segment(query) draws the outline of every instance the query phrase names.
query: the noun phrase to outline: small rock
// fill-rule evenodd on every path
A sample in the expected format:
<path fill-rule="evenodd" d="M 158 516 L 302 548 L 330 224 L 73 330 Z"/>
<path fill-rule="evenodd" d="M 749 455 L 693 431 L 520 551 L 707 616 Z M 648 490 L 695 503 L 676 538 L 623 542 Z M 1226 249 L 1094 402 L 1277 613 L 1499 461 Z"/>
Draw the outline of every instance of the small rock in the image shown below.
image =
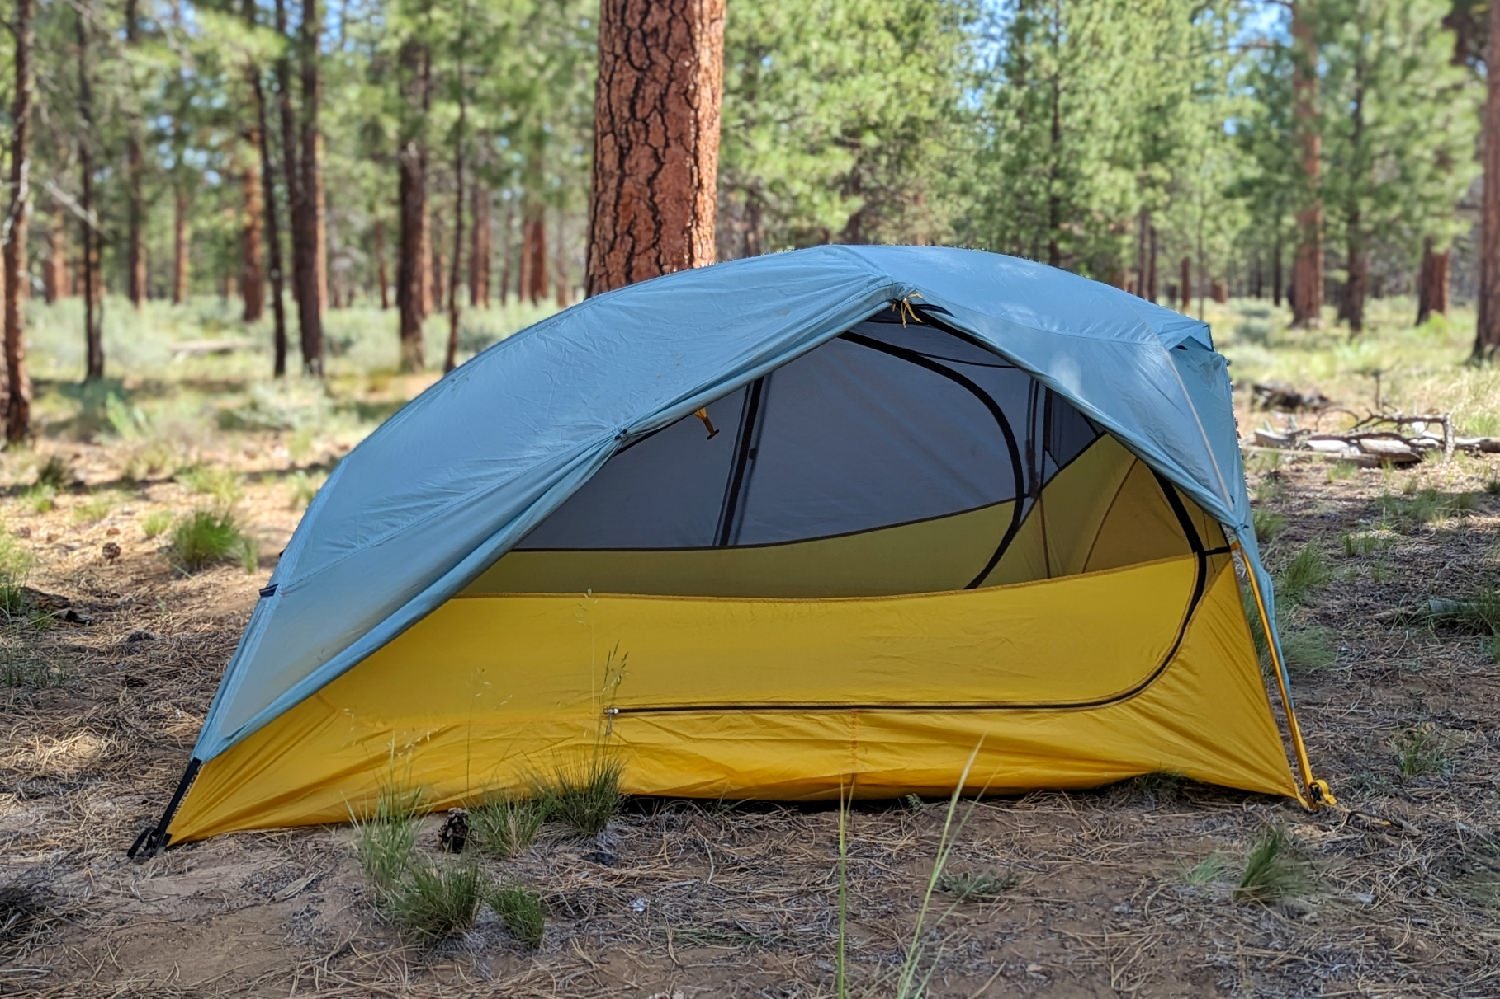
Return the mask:
<path fill-rule="evenodd" d="M 158 640 L 159 636 L 151 631 L 145 630 L 137 630 L 131 632 L 125 639 L 125 643 L 138 643 Z"/>
<path fill-rule="evenodd" d="M 32 534 L 31 528 L 27 526 L 24 526 L 19 528 L 15 529 L 14 534 L 17 539 L 29 539 Z"/>
<path fill-rule="evenodd" d="M 1044 966 L 1038 963 L 1030 963 L 1025 967 L 1028 974 L 1037 976 L 1041 976 L 1045 974 L 1045 970 Z"/>
<path fill-rule="evenodd" d="M 118 543 L 110 541 L 103 544 L 101 551 L 106 561 L 112 563 L 120 557 L 122 551 Z"/>
<path fill-rule="evenodd" d="M 644 913 L 647 908 L 647 901 L 643 898 L 635 898 L 630 903 L 630 908 L 633 913 L 640 914 Z"/>
<path fill-rule="evenodd" d="M 1375 902 L 1375 897 L 1373 893 L 1354 893 L 1351 897 L 1354 901 L 1362 905 L 1371 905 Z"/>
<path fill-rule="evenodd" d="M 61 616 L 61 620 L 68 623 L 73 623 L 83 625 L 91 625 L 93 621 L 92 617 L 73 608 L 68 608 Z"/>

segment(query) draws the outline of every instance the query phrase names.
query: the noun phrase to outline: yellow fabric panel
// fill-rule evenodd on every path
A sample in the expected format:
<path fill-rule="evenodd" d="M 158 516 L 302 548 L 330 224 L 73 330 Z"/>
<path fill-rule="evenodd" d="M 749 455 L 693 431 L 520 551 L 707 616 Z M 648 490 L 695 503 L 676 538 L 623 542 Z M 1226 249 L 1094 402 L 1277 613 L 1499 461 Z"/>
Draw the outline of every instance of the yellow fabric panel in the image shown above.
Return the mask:
<path fill-rule="evenodd" d="M 1066 575 L 1084 572 L 1089 552 L 1114 499 L 1125 479 L 1138 460 L 1112 437 L 1104 435 L 1057 475 L 1043 490 L 1039 507 L 1040 517 L 1032 516 L 1047 539 L 1047 561 L 1051 575 Z M 1181 550 L 1180 545 L 1163 549 L 1158 555 L 1172 554 Z"/>
<path fill-rule="evenodd" d="M 622 709 L 709 702 L 856 703 L 1071 701 L 1116 693 L 1150 675 L 1176 635 L 1194 578 L 1196 559 L 1186 558 L 1042 583 L 922 596 L 841 600 L 755 600 L 526 596 L 452 600 L 377 654 L 204 766 L 169 828 L 176 842 L 238 829 L 342 821 L 392 778 L 419 787 L 433 809 L 473 801 L 487 792 L 524 786 L 529 775 L 593 752 L 601 736 L 607 653 L 616 646 L 627 657 L 623 679 L 609 702 Z M 625 763 L 624 786 L 630 793 L 775 798 L 825 798 L 851 782 L 866 796 L 951 789 L 976 743 L 984 741 L 974 780 L 998 790 L 1094 785 L 1157 769 L 1258 792 L 1295 794 L 1226 555 L 1212 559 L 1212 578 L 1173 663 L 1139 693 L 1100 707 L 957 710 L 934 705 L 917 710 L 872 709 L 716 710 L 619 714 L 608 719 L 608 743 Z"/>
<path fill-rule="evenodd" d="M 1189 551 L 1189 543 L 1179 520 L 1167 500 L 1159 482 L 1148 466 L 1136 460 L 1106 512 L 1082 569 L 1090 572 L 1118 567 L 1169 554 Z"/>
<path fill-rule="evenodd" d="M 464 596 L 513 593 L 618 593 L 723 596 L 862 596 L 944 591 L 963 588 L 982 570 L 1009 527 L 1015 504 L 1007 502 L 964 513 L 854 534 L 778 545 L 676 550 L 515 550 L 503 556 L 463 591 Z"/>

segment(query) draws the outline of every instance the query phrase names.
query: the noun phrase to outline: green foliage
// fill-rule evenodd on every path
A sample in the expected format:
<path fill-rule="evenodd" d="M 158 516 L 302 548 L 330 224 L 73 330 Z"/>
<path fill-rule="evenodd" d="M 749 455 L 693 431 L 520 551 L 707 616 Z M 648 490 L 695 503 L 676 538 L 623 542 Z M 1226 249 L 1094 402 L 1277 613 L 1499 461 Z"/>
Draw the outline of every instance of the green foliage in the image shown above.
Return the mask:
<path fill-rule="evenodd" d="M 1445 494 L 1431 488 L 1421 488 L 1402 495 L 1386 494 L 1379 498 L 1378 503 L 1383 519 L 1391 529 L 1400 533 L 1411 533 L 1419 527 L 1446 518 L 1464 516 L 1477 506 L 1477 497 L 1471 493 Z"/>
<path fill-rule="evenodd" d="M 379 895 L 384 896 L 394 891 L 407 870 L 416 841 L 421 795 L 419 790 L 401 789 L 388 785 L 378 791 L 373 807 L 360 814 L 351 807 L 351 823 L 354 829 L 356 855 L 365 874 Z"/>
<path fill-rule="evenodd" d="M 1302 547 L 1282 568 L 1276 576 L 1275 591 L 1279 599 L 1295 604 L 1305 603 L 1314 591 L 1331 581 L 1333 574 L 1320 550 L 1311 543 Z"/>
<path fill-rule="evenodd" d="M 255 570 L 258 559 L 258 550 L 253 538 L 245 533 L 234 514 L 227 510 L 198 509 L 178 520 L 172 530 L 169 545 L 169 556 L 176 567 L 185 572 L 193 573 L 223 562 L 239 562 L 248 573 Z"/>
<path fill-rule="evenodd" d="M 1341 545 L 1346 556 L 1353 557 L 1366 557 L 1389 547 L 1392 539 L 1386 534 L 1380 532 L 1366 531 L 1347 531 L 1341 537 Z"/>
<path fill-rule="evenodd" d="M 72 508 L 70 514 L 72 521 L 76 524 L 91 524 L 103 520 L 115 506 L 118 497 L 111 493 L 103 492 L 92 495 Z"/>
<path fill-rule="evenodd" d="M 488 800 L 470 812 L 470 841 L 477 850 L 500 857 L 511 857 L 527 849 L 532 845 L 552 810 L 553 795 L 525 797 L 501 796 Z"/>
<path fill-rule="evenodd" d="M 545 927 L 545 913 L 541 899 L 535 892 L 516 886 L 496 887 L 490 894 L 488 900 L 490 905 L 510 934 L 527 947 L 534 949 L 542 943 Z"/>
<path fill-rule="evenodd" d="M 1294 845 L 1281 826 L 1272 826 L 1265 830 L 1252 847 L 1246 859 L 1234 894 L 1237 899 L 1264 902 L 1295 894 L 1305 889 L 1309 880 L 1306 864 L 1297 856 Z"/>
<path fill-rule="evenodd" d="M 547 780 L 533 781 L 533 799 L 544 803 L 550 815 L 570 826 L 581 836 L 595 836 L 602 832 L 619 809 L 622 798 L 619 785 L 623 769 L 623 762 L 600 747 L 579 763 L 558 765 Z"/>
<path fill-rule="evenodd" d="M 1231 868 L 1231 864 L 1228 858 L 1219 853 L 1213 853 L 1203 859 L 1185 872 L 1184 878 L 1188 884 L 1196 886 L 1204 886 L 1212 884 L 1226 876 Z"/>
<path fill-rule="evenodd" d="M 1300 673 L 1305 674 L 1319 672 L 1336 665 L 1337 657 L 1336 639 L 1333 630 L 1320 625 L 1298 625 L 1281 629 L 1283 655 L 1288 670 L 1294 674 Z"/>
<path fill-rule="evenodd" d="M 430 948 L 472 927 L 486 893 L 486 883 L 483 873 L 473 864 L 416 863 L 410 866 L 404 875 L 386 894 L 385 909 L 401 929 L 416 943 Z"/>
<path fill-rule="evenodd" d="M 289 504 L 295 509 L 302 509 L 307 507 L 315 496 L 322 483 L 322 476 L 314 477 L 305 472 L 299 470 L 288 477 L 286 481 L 291 495 Z"/>

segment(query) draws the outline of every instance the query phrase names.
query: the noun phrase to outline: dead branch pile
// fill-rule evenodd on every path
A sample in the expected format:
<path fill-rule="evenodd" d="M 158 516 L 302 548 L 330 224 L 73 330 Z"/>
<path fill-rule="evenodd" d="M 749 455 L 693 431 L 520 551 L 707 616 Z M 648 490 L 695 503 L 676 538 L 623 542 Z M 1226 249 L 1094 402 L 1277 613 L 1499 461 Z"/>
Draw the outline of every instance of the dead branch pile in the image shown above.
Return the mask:
<path fill-rule="evenodd" d="M 1404 414 L 1398 413 L 1370 413 L 1358 418 L 1350 428 L 1341 432 L 1327 432 L 1290 426 L 1278 431 L 1265 426 L 1255 431 L 1254 442 L 1257 450 L 1295 451 L 1361 466 L 1407 466 L 1419 463 L 1425 453 L 1441 451 L 1446 460 L 1456 452 L 1479 453 L 1500 453 L 1500 438 L 1463 436 L 1456 434 L 1450 414 Z"/>

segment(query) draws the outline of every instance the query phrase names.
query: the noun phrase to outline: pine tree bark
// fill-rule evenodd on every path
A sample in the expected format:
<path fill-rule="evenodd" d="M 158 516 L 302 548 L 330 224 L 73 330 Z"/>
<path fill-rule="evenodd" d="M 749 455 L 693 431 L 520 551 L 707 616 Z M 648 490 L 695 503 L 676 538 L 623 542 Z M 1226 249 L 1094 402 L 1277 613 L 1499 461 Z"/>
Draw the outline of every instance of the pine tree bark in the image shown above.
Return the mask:
<path fill-rule="evenodd" d="M 143 189 L 144 163 L 139 131 L 139 123 L 133 120 L 127 124 L 127 167 L 126 171 L 127 191 L 127 297 L 138 310 L 143 308 L 147 293 L 147 266 L 144 242 L 144 200 Z M 139 11 L 138 0 L 125 0 L 125 41 L 128 48 L 132 48 L 138 43 Z"/>
<path fill-rule="evenodd" d="M 81 216 L 79 224 L 86 346 L 86 382 L 104 378 L 105 362 L 102 333 L 102 306 L 103 288 L 101 256 L 101 239 L 94 210 L 94 166 L 93 149 L 96 133 L 92 100 L 91 61 L 89 50 L 90 32 L 82 9 L 75 9 L 75 23 L 78 54 L 79 111 L 84 126 L 78 139 L 80 174 L 80 202 Z"/>
<path fill-rule="evenodd" d="M 389 277 L 387 268 L 384 224 L 383 219 L 376 218 L 373 228 L 373 249 L 376 265 L 376 273 L 379 295 L 380 307 L 382 311 L 389 309 Z"/>
<path fill-rule="evenodd" d="M 303 196 L 298 152 L 296 119 L 292 93 L 291 60 L 284 50 L 274 65 L 281 139 L 283 183 L 286 191 L 286 212 L 290 258 L 290 271 L 286 273 L 294 306 L 297 310 L 300 324 L 302 287 L 297 276 L 304 264 L 302 258 L 305 252 L 297 237 L 297 218 L 302 209 Z M 278 38 L 288 39 L 289 29 L 285 0 L 274 0 L 274 26 Z"/>
<path fill-rule="evenodd" d="M 302 367 L 305 374 L 323 377 L 322 340 L 322 311 L 324 302 L 322 248 L 320 136 L 318 123 L 319 89 L 318 69 L 320 25 L 317 0 L 303 0 L 300 30 L 301 123 L 298 150 L 301 162 L 293 169 L 298 175 L 298 196 L 293 206 L 291 221 L 293 249 L 293 278 L 296 285 Z"/>
<path fill-rule="evenodd" d="M 601 0 L 598 75 L 596 88 L 594 164 L 585 293 L 591 295 L 660 274 L 713 262 L 723 64 L 724 0 Z"/>
<path fill-rule="evenodd" d="M 271 289 L 273 325 L 273 378 L 283 378 L 286 373 L 288 342 L 283 289 L 284 275 L 275 180 L 275 167 L 272 159 L 266 96 L 259 67 L 252 64 L 247 71 L 251 85 L 256 114 L 255 136 L 258 155 L 268 272 Z M 256 0 L 244 0 L 244 14 L 252 30 L 256 24 Z"/>
<path fill-rule="evenodd" d="M 1284 287 L 1283 282 L 1283 251 L 1281 233 L 1278 231 L 1273 241 L 1271 282 L 1273 306 L 1277 308 L 1281 307 Z"/>
<path fill-rule="evenodd" d="M 1184 255 L 1181 259 L 1180 266 L 1180 311 L 1187 314 L 1191 307 L 1192 293 L 1191 260 L 1189 256 Z"/>
<path fill-rule="evenodd" d="M 430 56 L 425 46 L 414 40 L 407 40 L 401 47 L 400 60 L 406 91 L 406 124 L 397 157 L 399 227 L 396 275 L 400 371 L 419 372 L 425 365 L 422 325 L 430 306 L 430 276 L 427 264 L 426 184 L 427 152 L 422 130 L 430 97 Z"/>
<path fill-rule="evenodd" d="M 490 301 L 490 197 L 489 192 L 483 185 L 475 184 L 472 194 L 472 226 L 468 279 L 470 307 L 489 307 Z"/>
<path fill-rule="evenodd" d="M 1311 0 L 1294 0 L 1292 6 L 1295 61 L 1293 72 L 1293 120 L 1302 155 L 1301 168 L 1304 182 L 1303 205 L 1297 214 L 1298 240 L 1294 257 L 1292 285 L 1292 326 L 1298 328 L 1311 328 L 1320 325 L 1323 300 L 1322 215 L 1320 180 L 1321 137 L 1316 119 L 1318 43 L 1310 14 Z"/>
<path fill-rule="evenodd" d="M 1492 362 L 1500 352 L 1500 72 L 1492 72 L 1487 75 L 1487 95 L 1483 118 L 1484 158 L 1483 192 L 1479 270 L 1480 282 L 1476 335 L 1471 359 L 1480 363 Z M 1490 4 L 1487 66 L 1500 66 L 1500 3 L 1500 2 Z"/>
<path fill-rule="evenodd" d="M 445 234 L 441 226 L 436 224 L 429 213 L 428 225 L 429 237 L 429 255 L 430 277 L 432 292 L 432 312 L 438 312 L 444 309 L 447 301 L 446 263 L 447 259 L 444 243 Z"/>
<path fill-rule="evenodd" d="M 174 305 L 184 304 L 188 293 L 189 275 L 190 233 L 187 193 L 180 188 L 174 191 L 174 212 L 173 216 L 174 248 L 173 275 L 171 300 Z"/>
<path fill-rule="evenodd" d="M 501 271 L 498 290 L 498 302 L 502 308 L 510 298 L 514 253 L 513 237 L 515 208 L 515 200 L 513 196 L 506 199 L 502 226 L 500 232 Z"/>
<path fill-rule="evenodd" d="M 44 301 L 50 305 L 67 296 L 68 281 L 65 242 L 66 219 L 62 207 L 56 204 L 46 233 L 47 259 L 43 271 Z"/>
<path fill-rule="evenodd" d="M 259 146 L 258 130 L 252 129 L 245 135 L 247 153 L 241 167 L 241 184 L 243 193 L 244 217 L 241 233 L 241 271 L 240 284 L 243 308 L 242 321 L 250 323 L 259 321 L 264 314 L 265 298 L 265 285 L 262 267 L 262 228 L 264 220 L 264 208 L 258 172 L 252 158 L 257 154 Z"/>
<path fill-rule="evenodd" d="M 528 210 L 528 215 L 523 221 L 523 280 L 525 284 L 524 297 L 534 306 L 539 306 L 547 297 L 549 289 L 547 247 L 543 210 L 540 205 L 532 205 Z"/>
<path fill-rule="evenodd" d="M 459 112 L 454 134 L 453 165 L 455 186 L 453 203 L 454 227 L 448 294 L 448 310 L 449 328 L 444 361 L 444 373 L 451 372 L 457 363 L 457 358 L 461 312 L 459 291 L 464 235 L 465 209 L 465 151 L 467 115 L 467 82 L 465 78 L 464 50 L 461 42 L 457 58 L 456 76 L 459 105 Z"/>
<path fill-rule="evenodd" d="M 1159 235 L 1157 227 L 1148 218 L 1149 230 L 1149 243 L 1146 294 L 1146 298 L 1153 303 L 1158 302 L 1158 279 Z"/>
<path fill-rule="evenodd" d="M 1428 236 L 1424 240 L 1423 255 L 1419 270 L 1417 294 L 1418 298 L 1418 309 L 1416 324 L 1420 326 L 1436 314 L 1446 315 L 1450 307 L 1449 289 L 1450 285 L 1450 250 L 1435 250 L 1435 240 Z"/>
<path fill-rule="evenodd" d="M 6 442 L 18 445 L 30 436 L 31 385 L 26 366 L 21 294 L 25 271 L 25 243 L 29 205 L 29 134 L 32 88 L 33 0 L 16 0 L 10 25 L 14 41 L 14 79 L 11 115 L 11 142 L 9 152 L 9 202 L 0 230 L 0 241 L 3 245 L 3 334 L 6 388 Z"/>

